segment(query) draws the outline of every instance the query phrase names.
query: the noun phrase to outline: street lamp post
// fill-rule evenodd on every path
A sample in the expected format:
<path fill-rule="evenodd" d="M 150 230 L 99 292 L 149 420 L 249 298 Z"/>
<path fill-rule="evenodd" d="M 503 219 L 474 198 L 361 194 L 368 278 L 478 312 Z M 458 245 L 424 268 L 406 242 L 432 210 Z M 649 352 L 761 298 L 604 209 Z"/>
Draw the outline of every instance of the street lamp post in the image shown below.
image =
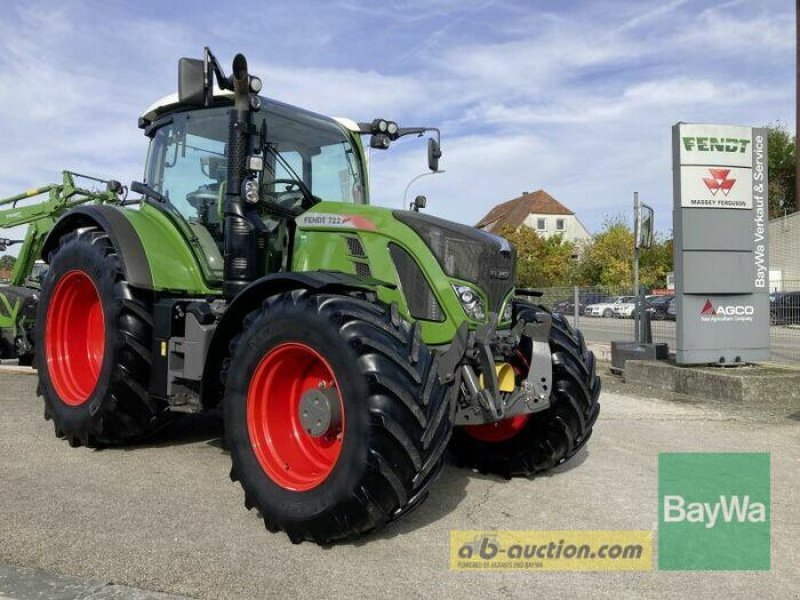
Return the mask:
<path fill-rule="evenodd" d="M 404 192 L 403 199 L 403 203 L 401 208 L 406 209 L 407 207 L 407 198 L 408 192 L 412 184 L 423 177 L 433 175 L 441 174 L 446 172 L 446 170 L 439 170 L 437 171 L 431 171 L 420 174 L 410 180 L 407 185 Z"/>

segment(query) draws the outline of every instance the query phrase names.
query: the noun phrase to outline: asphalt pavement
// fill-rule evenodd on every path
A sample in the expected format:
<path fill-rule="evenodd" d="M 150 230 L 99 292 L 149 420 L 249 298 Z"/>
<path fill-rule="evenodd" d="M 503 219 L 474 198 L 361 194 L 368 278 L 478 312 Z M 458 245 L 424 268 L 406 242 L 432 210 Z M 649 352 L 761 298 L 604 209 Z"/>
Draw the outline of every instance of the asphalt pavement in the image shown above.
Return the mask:
<path fill-rule="evenodd" d="M 160 598 L 159 593 L 198 598 L 470 598 L 692 598 L 797 598 L 800 582 L 797 542 L 800 531 L 800 407 L 779 401 L 761 407 L 702 402 L 631 387 L 605 376 L 601 415 L 587 449 L 552 474 L 532 480 L 501 480 L 448 466 L 425 505 L 383 531 L 351 543 L 324 548 L 308 543 L 293 546 L 283 534 L 269 534 L 255 514 L 244 509 L 242 489 L 228 479 L 229 457 L 220 442 L 222 423 L 214 416 L 188 417 L 152 443 L 121 449 L 73 449 L 53 436 L 53 425 L 42 418 L 42 403 L 35 395 L 36 379 L 28 374 L 0 374 L 0 565 L 0 598 L 95 598 L 90 594 L 70 595 L 57 585 L 63 574 L 120 598 Z M 692 450 L 772 452 L 772 570 L 767 572 L 641 572 L 637 573 L 455 572 L 449 571 L 449 532 L 454 529 L 657 529 L 657 459 L 659 452 Z M 41 586 L 30 588 L 20 577 L 36 580 L 39 572 Z"/>

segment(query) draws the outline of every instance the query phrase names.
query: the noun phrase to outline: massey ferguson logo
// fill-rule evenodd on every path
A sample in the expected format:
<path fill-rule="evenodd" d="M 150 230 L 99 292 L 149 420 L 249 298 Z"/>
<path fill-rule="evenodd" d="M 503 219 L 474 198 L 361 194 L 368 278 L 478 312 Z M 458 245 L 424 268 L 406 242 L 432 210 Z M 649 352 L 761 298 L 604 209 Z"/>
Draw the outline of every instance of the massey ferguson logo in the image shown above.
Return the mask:
<path fill-rule="evenodd" d="M 735 321 L 753 321 L 754 307 L 751 305 L 743 305 L 735 304 L 714 306 L 710 299 L 707 299 L 700 313 L 701 321 L 706 322 Z"/>
<path fill-rule="evenodd" d="M 720 191 L 722 191 L 723 195 L 727 196 L 735 183 L 737 179 L 731 178 L 729 180 L 730 169 L 726 169 L 710 168 L 709 171 L 712 177 L 708 178 L 702 178 L 706 186 L 714 197 Z"/>

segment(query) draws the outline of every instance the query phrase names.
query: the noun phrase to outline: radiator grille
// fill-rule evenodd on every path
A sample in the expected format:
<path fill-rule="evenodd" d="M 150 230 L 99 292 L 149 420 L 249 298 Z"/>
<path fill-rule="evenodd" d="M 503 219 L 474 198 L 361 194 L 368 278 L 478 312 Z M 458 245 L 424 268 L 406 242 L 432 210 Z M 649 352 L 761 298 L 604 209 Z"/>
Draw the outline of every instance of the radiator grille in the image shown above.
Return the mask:
<path fill-rule="evenodd" d="M 372 276 L 371 270 L 369 264 L 364 262 L 353 261 L 355 272 L 358 276 L 365 278 L 371 278 Z"/>
<path fill-rule="evenodd" d="M 359 239 L 355 237 L 345 237 L 346 242 L 349 255 L 357 257 L 366 257 L 366 253 L 364 249 L 363 245 Z"/>
<path fill-rule="evenodd" d="M 396 268 L 404 296 L 412 318 L 440 322 L 444 320 L 444 314 L 432 290 L 419 266 L 410 254 L 394 243 L 390 243 L 389 248 L 391 256 Z"/>

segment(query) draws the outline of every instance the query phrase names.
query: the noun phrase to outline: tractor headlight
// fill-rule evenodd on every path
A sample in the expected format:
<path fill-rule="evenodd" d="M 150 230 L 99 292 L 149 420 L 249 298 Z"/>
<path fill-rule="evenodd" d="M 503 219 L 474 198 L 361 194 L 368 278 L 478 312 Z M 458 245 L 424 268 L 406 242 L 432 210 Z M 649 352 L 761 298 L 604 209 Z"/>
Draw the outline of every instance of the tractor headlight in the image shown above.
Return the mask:
<path fill-rule="evenodd" d="M 472 319 L 478 321 L 484 321 L 486 316 L 483 304 L 480 298 L 474 290 L 468 286 L 464 285 L 453 285 L 453 288 L 467 316 Z"/>
<path fill-rule="evenodd" d="M 501 322 L 510 322 L 513 317 L 513 306 L 510 297 L 506 302 L 501 314 Z"/>
<path fill-rule="evenodd" d="M 250 76 L 250 88 L 251 92 L 257 94 L 261 91 L 263 86 L 262 82 L 260 78 L 256 76 Z"/>
<path fill-rule="evenodd" d="M 257 181 L 253 178 L 246 178 L 243 183 L 242 189 L 242 193 L 246 201 L 251 204 L 257 204 L 259 201 L 259 194 L 258 185 Z"/>

